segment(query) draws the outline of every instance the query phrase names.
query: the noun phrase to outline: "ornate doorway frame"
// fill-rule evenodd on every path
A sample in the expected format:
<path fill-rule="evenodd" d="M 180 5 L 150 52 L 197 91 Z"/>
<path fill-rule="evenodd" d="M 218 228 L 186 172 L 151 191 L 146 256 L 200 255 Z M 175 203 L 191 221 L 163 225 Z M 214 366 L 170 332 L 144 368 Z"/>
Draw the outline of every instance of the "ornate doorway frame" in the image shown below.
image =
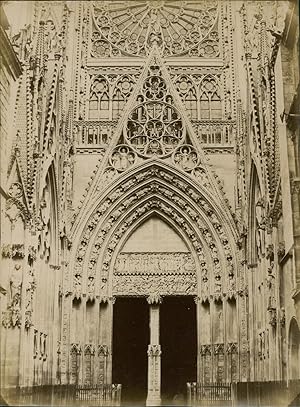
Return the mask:
<path fill-rule="evenodd" d="M 107 304 L 104 317 L 107 330 L 111 325 L 113 306 L 113 279 L 114 265 L 127 237 L 148 218 L 155 214 L 171 226 L 186 244 L 196 265 L 197 286 L 194 293 L 198 302 L 197 309 L 197 329 L 199 333 L 200 305 L 207 301 L 221 301 L 225 298 L 236 298 L 236 278 L 238 271 L 238 261 L 234 248 L 236 244 L 237 234 L 235 227 L 226 209 L 213 191 L 196 182 L 177 168 L 170 164 L 157 159 L 150 159 L 137 167 L 133 168 L 123 175 L 102 192 L 100 197 L 96 196 L 91 200 L 82 219 L 77 221 L 72 232 L 74 242 L 71 254 L 71 260 L 65 275 L 65 288 L 73 295 L 65 303 L 63 329 L 62 358 L 68 358 L 69 341 L 68 337 L 69 325 L 68 317 L 72 298 L 85 298 Z M 199 370 L 199 359 L 203 342 L 198 334 L 198 380 L 202 374 Z M 106 383 L 111 381 L 111 354 L 108 358 Z M 247 327 L 243 324 L 240 328 L 240 337 L 247 341 Z M 105 342 L 111 351 L 111 337 L 105 335 Z M 240 312 L 247 312 L 244 304 Z M 62 370 L 68 368 L 62 364 Z M 154 351 L 159 355 L 159 349 Z"/>

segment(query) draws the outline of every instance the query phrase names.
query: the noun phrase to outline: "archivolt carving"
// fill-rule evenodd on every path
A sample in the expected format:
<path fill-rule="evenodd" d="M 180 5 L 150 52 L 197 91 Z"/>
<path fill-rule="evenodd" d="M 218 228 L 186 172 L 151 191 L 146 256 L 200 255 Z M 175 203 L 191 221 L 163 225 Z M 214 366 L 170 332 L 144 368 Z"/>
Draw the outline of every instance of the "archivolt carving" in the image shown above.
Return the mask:
<path fill-rule="evenodd" d="M 110 267 L 110 263 L 113 255 L 113 252 L 121 236 L 125 233 L 127 228 L 130 226 L 145 213 L 151 209 L 162 210 L 162 212 L 169 216 L 179 226 L 184 230 L 190 240 L 192 240 L 194 246 L 196 246 L 199 259 L 201 259 L 201 267 L 204 268 L 206 267 L 205 257 L 200 243 L 194 230 L 189 225 L 187 221 L 180 215 L 180 211 L 174 211 L 174 208 L 168 204 L 156 198 L 154 198 L 140 206 L 136 208 L 134 212 L 124 219 L 124 224 L 116 233 L 111 235 L 110 241 L 107 243 L 102 265 L 102 283 L 103 281 L 102 289 L 105 289 L 106 283 L 108 279 L 108 272 Z M 219 270 L 217 275 L 220 276 L 220 260 L 217 257 L 213 259 L 215 264 L 215 270 Z M 205 235 L 209 238 L 209 234 Z"/>
<path fill-rule="evenodd" d="M 211 189 L 211 185 L 208 178 L 207 173 L 207 172 L 204 168 L 200 166 L 196 166 L 192 171 L 192 173 L 191 173 L 196 180 L 204 187 L 210 189 Z"/>
<path fill-rule="evenodd" d="M 118 187 L 103 200 L 94 211 L 83 232 L 76 256 L 74 289 L 81 287 L 81 280 L 84 261 L 87 262 L 87 249 L 89 241 L 94 241 L 93 246 L 89 249 L 88 274 L 90 287 L 94 286 L 96 276 L 95 272 L 97 263 L 99 264 L 99 253 L 105 251 L 101 268 L 103 275 L 103 289 L 106 284 L 108 271 L 112 255 L 121 237 L 132 224 L 151 208 L 161 211 L 179 226 L 185 230 L 189 240 L 197 252 L 203 272 L 203 287 L 209 283 L 208 268 L 198 235 L 205 244 L 205 248 L 210 255 L 214 270 L 216 291 L 220 290 L 221 270 L 221 264 L 225 261 L 228 273 L 233 273 L 234 267 L 233 257 L 227 235 L 221 223 L 223 222 L 216 214 L 215 207 L 194 188 L 173 174 L 171 175 L 165 170 L 152 167 L 137 173 Z M 133 212 L 129 212 L 125 218 L 123 217 L 127 210 L 150 194 L 155 194 L 156 198 L 147 201 L 134 208 Z M 139 184 L 148 179 L 149 183 L 140 188 Z M 126 196 L 126 192 L 134 186 L 135 188 L 131 194 Z M 222 246 L 223 255 L 219 259 L 218 252 Z M 122 201 L 118 205 L 117 200 L 122 197 Z M 158 182 L 153 182 L 153 177 L 157 179 Z M 213 236 L 209 229 L 213 230 Z M 182 213 L 186 213 L 183 218 Z M 122 221 L 118 222 L 122 216 Z M 107 240 L 108 233 L 110 236 Z"/>
<path fill-rule="evenodd" d="M 186 128 L 179 113 L 172 103 L 173 98 L 169 92 L 166 82 L 162 77 L 161 69 L 154 57 L 153 64 L 148 67 L 148 75 L 144 81 L 140 92 L 136 98 L 136 105 L 130 113 L 123 126 L 123 133 L 124 143 L 130 144 L 111 156 L 109 166 L 104 169 L 102 182 L 97 188 L 98 192 L 115 179 L 119 173 L 128 168 L 133 163 L 133 157 L 127 150 L 127 159 L 125 152 L 129 146 L 140 156 L 145 158 L 156 157 L 164 158 L 172 154 L 177 146 L 188 142 L 186 135 Z M 208 105 L 202 109 L 209 119 L 215 118 L 214 114 L 221 111 L 220 106 L 216 108 L 216 98 L 220 100 L 218 78 L 211 75 L 202 76 L 198 86 L 197 95 L 209 99 Z M 199 154 L 191 144 L 177 149 L 173 157 L 178 166 L 190 172 L 199 164 Z M 109 77 L 100 76 L 96 77 L 92 85 L 93 95 L 97 100 L 98 110 L 100 101 L 104 97 L 106 105 L 101 107 L 101 112 L 109 108 L 111 94 Z M 84 133 L 84 141 L 92 144 L 102 142 L 102 126 L 98 120 L 97 125 L 89 126 Z M 207 179 L 206 188 L 211 184 Z M 223 138 L 215 142 L 223 143 Z M 208 144 L 215 141 L 207 140 Z M 207 135 L 205 127 L 203 132 Z"/>

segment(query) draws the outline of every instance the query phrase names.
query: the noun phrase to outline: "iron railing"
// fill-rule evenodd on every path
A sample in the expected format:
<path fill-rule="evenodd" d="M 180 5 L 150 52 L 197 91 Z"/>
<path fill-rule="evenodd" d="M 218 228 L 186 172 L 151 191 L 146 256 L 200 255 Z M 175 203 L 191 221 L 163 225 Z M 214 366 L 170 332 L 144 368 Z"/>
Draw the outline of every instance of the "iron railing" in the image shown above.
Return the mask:
<path fill-rule="evenodd" d="M 86 386 L 84 385 L 76 387 L 76 400 L 81 401 L 88 401 L 89 405 L 94 404 L 98 406 L 120 406 L 121 400 L 121 384 L 110 384 L 106 385 L 102 385 Z"/>
<path fill-rule="evenodd" d="M 108 384 L 106 385 L 83 386 L 77 385 L 41 385 L 22 387 L 18 387 L 2 389 L 1 395 L 4 401 L 9 405 L 21 405 L 28 406 L 32 405 L 47 406 L 74 406 L 78 405 L 113 406 L 117 407 L 120 406 L 121 398 L 121 384 Z"/>
<path fill-rule="evenodd" d="M 187 384 L 188 406 L 211 405 L 231 405 L 232 401 L 231 390 L 231 384 L 225 383 L 210 383 L 208 384 L 192 382 Z"/>

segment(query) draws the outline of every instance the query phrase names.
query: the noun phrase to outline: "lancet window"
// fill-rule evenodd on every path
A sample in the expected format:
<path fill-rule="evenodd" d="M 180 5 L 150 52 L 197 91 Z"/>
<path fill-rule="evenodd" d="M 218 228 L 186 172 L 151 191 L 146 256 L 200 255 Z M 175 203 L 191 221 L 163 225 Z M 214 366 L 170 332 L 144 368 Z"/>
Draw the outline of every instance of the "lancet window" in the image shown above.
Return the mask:
<path fill-rule="evenodd" d="M 187 75 L 182 75 L 176 80 L 177 89 L 185 106 L 187 112 L 191 120 L 207 120 L 222 119 L 222 103 L 218 81 L 214 76 L 210 75 L 205 76 L 200 83 L 197 80 L 195 81 Z"/>
<path fill-rule="evenodd" d="M 113 97 L 112 108 L 112 113 L 113 119 L 115 119 L 119 117 L 124 107 L 125 101 L 125 99 L 120 89 L 118 88 L 117 88 L 114 93 Z"/>
<path fill-rule="evenodd" d="M 201 119 L 222 119 L 222 110 L 221 99 L 218 85 L 214 77 L 208 76 L 201 81 L 200 88 L 200 113 Z"/>
<path fill-rule="evenodd" d="M 194 88 L 190 88 L 185 98 L 185 104 L 186 108 L 190 114 L 190 118 L 193 120 L 197 120 L 198 119 L 198 115 L 197 100 L 196 93 Z"/>
<path fill-rule="evenodd" d="M 111 120 L 118 119 L 123 112 L 126 101 L 132 90 L 134 81 L 130 76 L 124 75 L 119 78 L 115 77 L 110 80 L 107 79 L 103 76 L 97 76 L 92 83 L 90 90 L 89 107 L 89 113 L 88 118 L 90 119 Z"/>
<path fill-rule="evenodd" d="M 99 77 L 94 80 L 91 87 L 89 103 L 89 119 L 109 119 L 109 85 L 106 79 L 102 77 Z"/>

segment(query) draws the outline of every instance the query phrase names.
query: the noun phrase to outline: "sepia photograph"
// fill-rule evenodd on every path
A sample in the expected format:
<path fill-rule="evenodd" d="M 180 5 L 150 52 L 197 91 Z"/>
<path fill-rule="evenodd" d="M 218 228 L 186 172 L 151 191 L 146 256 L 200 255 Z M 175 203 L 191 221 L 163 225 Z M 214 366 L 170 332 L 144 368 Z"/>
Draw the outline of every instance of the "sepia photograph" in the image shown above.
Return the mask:
<path fill-rule="evenodd" d="M 300 165 L 299 0 L 6 0 L 0 2 L 0 375 L 0 406 L 107 407 L 153 407 L 157 406 L 210 407 L 300 407 Z"/>

